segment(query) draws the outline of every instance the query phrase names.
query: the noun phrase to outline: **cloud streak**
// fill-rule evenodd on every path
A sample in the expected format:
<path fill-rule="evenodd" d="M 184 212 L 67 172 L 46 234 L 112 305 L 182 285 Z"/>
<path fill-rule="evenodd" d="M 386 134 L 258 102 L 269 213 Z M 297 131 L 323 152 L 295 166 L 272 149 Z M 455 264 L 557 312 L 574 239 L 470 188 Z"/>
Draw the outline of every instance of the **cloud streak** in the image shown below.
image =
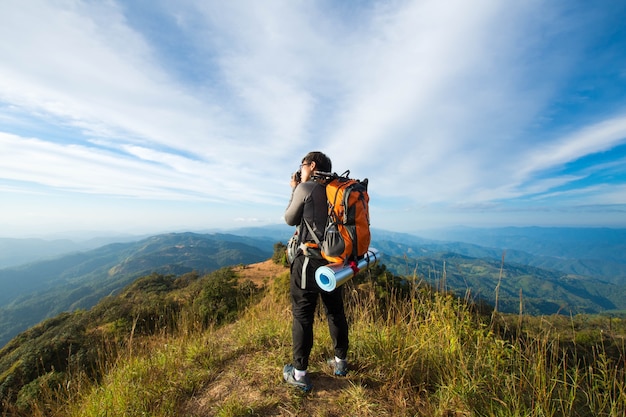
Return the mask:
<path fill-rule="evenodd" d="M 588 27 L 614 28 L 625 8 L 609 1 L 613 10 L 566 8 L 565 2 L 533 1 L 509 5 L 495 0 L 464 2 L 411 1 L 350 3 L 273 1 L 267 2 L 208 2 L 192 1 L 137 3 L 27 0 L 0 5 L 0 152 L 0 184 L 8 195 L 22 194 L 28 186 L 85 194 L 141 199 L 211 203 L 227 211 L 229 205 L 252 204 L 266 216 L 237 213 L 233 218 L 277 218 L 288 197 L 288 178 L 306 152 L 320 148 L 332 157 L 336 172 L 350 169 L 356 177 L 370 177 L 374 211 L 421 207 L 490 207 L 539 197 L 551 202 L 566 194 L 588 195 L 587 204 L 626 204 L 610 183 L 579 186 L 579 190 L 564 191 L 604 168 L 590 166 L 571 174 L 563 167 L 597 153 L 611 153 L 626 142 L 626 109 L 606 99 L 579 101 L 581 81 L 609 76 L 587 63 L 591 52 L 623 61 L 625 36 L 614 41 Z M 625 89 L 624 76 L 596 85 Z M 398 220 L 418 226 L 415 219 Z"/>

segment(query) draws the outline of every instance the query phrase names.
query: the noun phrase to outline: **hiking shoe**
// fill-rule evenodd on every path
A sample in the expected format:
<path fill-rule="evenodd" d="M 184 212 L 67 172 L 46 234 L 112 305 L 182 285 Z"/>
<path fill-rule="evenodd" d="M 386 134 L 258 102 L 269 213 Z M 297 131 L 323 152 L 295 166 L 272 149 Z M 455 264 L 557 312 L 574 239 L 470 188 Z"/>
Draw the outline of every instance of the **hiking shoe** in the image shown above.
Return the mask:
<path fill-rule="evenodd" d="M 307 374 L 299 379 L 295 379 L 295 368 L 289 364 L 284 366 L 283 373 L 284 378 L 285 382 L 300 389 L 304 392 L 308 392 L 312 390 L 313 387 Z"/>
<path fill-rule="evenodd" d="M 336 361 L 336 359 L 328 359 L 328 364 L 332 367 L 334 371 L 334 375 L 338 376 L 342 376 L 344 377 L 347 375 L 348 371 L 348 365 L 347 360 L 344 360 Z"/>

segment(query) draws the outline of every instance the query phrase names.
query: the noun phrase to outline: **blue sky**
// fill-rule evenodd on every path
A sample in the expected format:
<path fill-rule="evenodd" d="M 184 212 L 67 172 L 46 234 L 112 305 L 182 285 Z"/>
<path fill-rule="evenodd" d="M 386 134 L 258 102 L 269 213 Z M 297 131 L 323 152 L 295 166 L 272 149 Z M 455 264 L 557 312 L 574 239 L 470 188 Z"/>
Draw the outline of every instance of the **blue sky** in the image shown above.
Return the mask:
<path fill-rule="evenodd" d="M 333 159 L 334 170 L 370 180 L 372 226 L 391 230 L 414 231 L 450 225 L 487 226 L 593 226 L 626 227 L 626 29 L 626 4 L 623 0 L 577 1 L 408 1 L 212 1 L 199 0 L 157 1 L 5 0 L 0 7 L 0 236 L 29 236 L 84 230 L 117 233 L 150 233 L 279 224 L 290 195 L 289 177 L 309 150 L 323 150 Z"/>

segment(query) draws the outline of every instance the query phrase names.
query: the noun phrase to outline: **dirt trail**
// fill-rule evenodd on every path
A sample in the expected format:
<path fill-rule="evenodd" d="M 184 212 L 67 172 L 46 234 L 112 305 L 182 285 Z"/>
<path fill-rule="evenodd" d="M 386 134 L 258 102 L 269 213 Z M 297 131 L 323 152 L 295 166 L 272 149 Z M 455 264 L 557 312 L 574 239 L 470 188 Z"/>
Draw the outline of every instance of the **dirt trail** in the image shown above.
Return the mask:
<path fill-rule="evenodd" d="M 358 364 L 354 364 L 351 373 L 345 378 L 333 376 L 331 367 L 326 364 L 325 358 L 321 357 L 319 351 L 312 358 L 310 374 L 314 387 L 313 391 L 307 394 L 285 384 L 282 378 L 282 368 L 284 364 L 275 351 L 251 348 L 241 349 L 228 343 L 236 323 L 218 330 L 214 336 L 218 339 L 223 339 L 221 356 L 223 360 L 220 367 L 214 370 L 215 378 L 208 384 L 197 391 L 181 410 L 182 415 L 196 416 L 249 415 L 262 417 L 277 416 L 314 416 L 341 417 L 347 415 L 386 415 L 382 406 L 377 411 L 367 410 L 354 414 L 354 395 L 366 404 L 376 403 L 375 398 L 381 395 L 375 382 L 364 379 L 365 375 Z M 235 272 L 243 279 L 249 279 L 259 286 L 267 285 L 268 280 L 288 271 L 288 268 L 269 260 L 258 263 L 234 268 Z M 353 408 L 346 411 L 346 402 Z"/>
<path fill-rule="evenodd" d="M 271 279 L 278 275 L 288 271 L 288 268 L 276 263 L 270 259 L 270 260 L 248 265 L 236 267 L 234 270 L 242 279 L 249 279 L 258 286 L 264 286 L 267 279 Z"/>

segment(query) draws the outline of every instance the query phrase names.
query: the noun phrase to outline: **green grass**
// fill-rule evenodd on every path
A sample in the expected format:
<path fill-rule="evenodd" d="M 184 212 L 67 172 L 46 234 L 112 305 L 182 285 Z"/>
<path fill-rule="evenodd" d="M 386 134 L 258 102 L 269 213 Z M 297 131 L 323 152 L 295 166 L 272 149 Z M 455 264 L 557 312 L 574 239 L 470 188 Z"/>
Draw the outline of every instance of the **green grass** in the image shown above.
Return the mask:
<path fill-rule="evenodd" d="M 78 370 L 68 373 L 65 380 L 51 383 L 30 406 L 28 415 L 70 417 L 123 416 L 344 416 L 581 416 L 622 416 L 626 414 L 626 384 L 624 342 L 619 321 L 573 318 L 535 318 L 497 315 L 495 321 L 476 314 L 464 300 L 426 288 L 403 288 L 390 285 L 388 279 L 347 284 L 345 289 L 351 344 L 349 359 L 352 368 L 348 378 L 334 378 L 324 362 L 333 352 L 323 312 L 315 322 L 315 340 L 310 370 L 315 389 L 305 396 L 282 383 L 281 369 L 291 356 L 291 319 L 287 273 L 275 278 L 262 295 L 241 312 L 237 320 L 220 326 L 200 326 L 192 320 L 193 315 L 181 310 L 176 331 L 135 337 L 125 350 L 105 351 L 100 359 L 101 377 L 93 379 Z"/>

